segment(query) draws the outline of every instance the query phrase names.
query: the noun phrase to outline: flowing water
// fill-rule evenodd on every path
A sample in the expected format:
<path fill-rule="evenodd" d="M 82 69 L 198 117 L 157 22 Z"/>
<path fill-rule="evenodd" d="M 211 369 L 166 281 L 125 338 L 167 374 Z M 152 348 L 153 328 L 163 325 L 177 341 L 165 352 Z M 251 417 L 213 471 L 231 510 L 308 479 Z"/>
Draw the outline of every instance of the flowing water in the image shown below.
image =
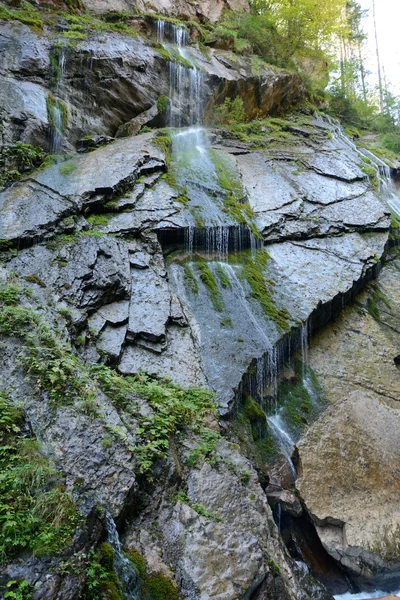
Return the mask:
<path fill-rule="evenodd" d="M 203 72 L 197 66 L 190 53 L 187 49 L 189 42 L 188 32 L 186 28 L 160 19 L 156 23 L 156 36 L 158 41 L 170 55 L 169 70 L 170 123 L 171 126 L 180 128 L 185 125 L 197 125 L 201 123 L 202 111 L 202 101 L 201 97 Z"/>
<path fill-rule="evenodd" d="M 389 592 L 380 591 L 376 591 L 371 593 L 365 592 L 354 594 L 348 593 L 341 595 L 334 595 L 335 600 L 365 600 L 381 598 L 387 597 L 389 594 Z M 391 593 L 400 597 L 400 589 Z"/>
<path fill-rule="evenodd" d="M 57 80 L 55 92 L 55 99 L 49 102 L 48 106 L 50 126 L 50 147 L 51 153 L 55 155 L 60 154 L 62 147 L 64 123 L 63 112 L 63 105 L 59 97 L 60 89 L 62 88 L 63 80 L 65 75 L 66 61 L 66 51 L 65 46 L 61 46 L 59 50 L 57 65 L 55 76 Z"/>
<path fill-rule="evenodd" d="M 114 550 L 114 567 L 123 592 L 124 600 L 140 600 L 140 580 L 137 571 L 129 559 L 123 553 L 115 523 L 111 516 L 107 515 L 106 519 L 107 541 Z"/>

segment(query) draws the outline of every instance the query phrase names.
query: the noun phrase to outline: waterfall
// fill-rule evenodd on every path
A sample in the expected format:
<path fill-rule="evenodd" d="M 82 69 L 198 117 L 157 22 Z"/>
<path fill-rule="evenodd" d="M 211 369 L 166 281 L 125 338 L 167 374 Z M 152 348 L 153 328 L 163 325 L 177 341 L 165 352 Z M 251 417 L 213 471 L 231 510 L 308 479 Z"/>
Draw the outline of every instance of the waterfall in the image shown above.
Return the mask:
<path fill-rule="evenodd" d="M 155 25 L 157 42 L 161 44 L 169 53 L 171 57 L 169 64 L 170 98 L 170 125 L 179 128 L 185 124 L 191 126 L 200 124 L 202 115 L 202 102 L 201 98 L 202 78 L 202 72 L 197 66 L 190 53 L 186 49 L 189 43 L 188 32 L 186 28 L 163 20 L 158 18 Z M 186 112 L 186 117 L 183 121 L 183 116 Z"/>
<path fill-rule="evenodd" d="M 273 435 L 277 442 L 282 454 L 285 458 L 293 476 L 297 479 L 297 473 L 292 461 L 292 456 L 295 446 L 295 442 L 290 435 L 281 416 L 279 411 L 273 415 L 267 417 L 267 421 Z"/>
<path fill-rule="evenodd" d="M 340 125 L 335 122 L 331 117 L 326 117 L 332 128 L 331 131 L 335 137 L 343 142 L 346 146 L 350 148 L 363 159 L 367 159 L 371 166 L 375 169 L 380 193 L 382 194 L 390 209 L 400 216 L 400 198 L 395 192 L 391 176 L 390 167 L 382 160 L 367 149 L 359 147 L 345 135 Z M 369 179 L 367 175 L 365 179 Z"/>
<path fill-rule="evenodd" d="M 115 523 L 111 516 L 107 512 L 106 519 L 107 541 L 114 550 L 114 567 L 123 592 L 124 600 L 140 600 L 140 580 L 137 572 L 134 566 L 128 558 L 123 553 Z"/>
<path fill-rule="evenodd" d="M 62 86 L 65 73 L 66 63 L 66 53 L 65 46 L 60 46 L 56 67 L 54 69 L 54 76 L 56 79 L 55 98 L 52 97 L 48 99 L 48 108 L 50 127 L 50 147 L 51 153 L 56 155 L 61 152 L 62 146 L 64 123 L 64 106 L 62 102 L 59 98 L 60 90 Z"/>

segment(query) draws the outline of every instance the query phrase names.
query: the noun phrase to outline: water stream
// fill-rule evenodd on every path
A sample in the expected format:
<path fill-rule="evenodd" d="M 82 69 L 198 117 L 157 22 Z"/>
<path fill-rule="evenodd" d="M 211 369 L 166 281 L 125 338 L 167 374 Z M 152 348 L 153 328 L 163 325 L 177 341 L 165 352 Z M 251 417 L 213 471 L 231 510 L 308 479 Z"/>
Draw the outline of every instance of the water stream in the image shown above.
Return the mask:
<path fill-rule="evenodd" d="M 121 586 L 124 598 L 124 600 L 140 600 L 140 580 L 137 571 L 129 559 L 123 553 L 115 523 L 111 516 L 107 514 L 106 519 L 107 541 L 114 550 L 114 568 Z"/>
<path fill-rule="evenodd" d="M 54 75 L 56 78 L 55 98 L 49 99 L 48 104 L 50 127 L 50 147 L 51 153 L 55 155 L 60 154 L 62 147 L 64 123 L 63 106 L 62 102 L 59 98 L 60 91 L 62 87 L 65 74 L 66 64 L 66 50 L 65 46 L 61 46 L 59 49 L 56 71 Z"/>
<path fill-rule="evenodd" d="M 335 600 L 364 600 L 384 598 L 388 596 L 391 592 L 376 591 L 371 593 L 365 592 L 358 593 L 356 594 L 346 593 L 342 595 L 334 595 Z M 395 595 L 400 597 L 400 589 L 391 593 Z"/>

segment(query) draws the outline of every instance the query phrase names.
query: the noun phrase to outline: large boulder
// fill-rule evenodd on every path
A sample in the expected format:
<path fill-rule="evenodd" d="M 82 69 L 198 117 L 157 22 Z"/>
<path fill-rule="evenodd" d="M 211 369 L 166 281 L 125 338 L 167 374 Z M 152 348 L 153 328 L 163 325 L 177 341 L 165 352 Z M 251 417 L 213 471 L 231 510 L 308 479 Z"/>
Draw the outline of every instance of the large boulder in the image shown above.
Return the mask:
<path fill-rule="evenodd" d="M 347 310 L 339 320 L 317 337 L 310 350 L 310 364 L 316 373 L 331 404 L 324 415 L 312 426 L 298 445 L 300 476 L 296 485 L 326 550 L 354 575 L 376 581 L 377 587 L 399 577 L 398 534 L 400 527 L 400 513 L 398 504 L 400 473 L 399 468 L 400 448 L 398 432 L 400 425 L 400 379 L 396 360 L 400 351 L 398 328 L 400 309 L 399 298 L 398 265 L 397 261 L 382 270 L 376 287 L 372 286 L 361 298 L 357 307 Z"/>

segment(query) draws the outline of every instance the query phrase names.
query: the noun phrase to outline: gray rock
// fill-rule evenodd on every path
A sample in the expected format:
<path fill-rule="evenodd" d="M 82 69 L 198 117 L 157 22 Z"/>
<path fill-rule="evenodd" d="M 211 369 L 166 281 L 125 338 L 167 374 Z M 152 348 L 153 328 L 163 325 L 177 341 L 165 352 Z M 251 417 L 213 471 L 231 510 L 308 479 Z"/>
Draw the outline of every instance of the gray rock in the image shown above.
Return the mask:
<path fill-rule="evenodd" d="M 92 204 L 97 204 L 126 186 L 133 186 L 135 180 L 143 174 L 164 168 L 163 154 L 151 143 L 154 138 L 154 134 L 144 134 L 138 137 L 124 139 L 86 155 L 78 157 L 64 163 L 57 164 L 37 174 L 35 179 L 17 184 L 0 194 L 0 235 L 3 240 L 13 241 L 36 238 L 54 230 L 56 224 L 66 216 L 78 213 Z"/>
<path fill-rule="evenodd" d="M 161 342 L 165 340 L 166 331 L 166 327 L 170 314 L 171 297 L 168 284 L 165 278 L 156 273 L 154 269 L 150 268 L 145 270 L 140 270 L 134 269 L 131 274 L 132 280 L 132 300 L 129 315 L 128 334 L 129 338 L 133 340 L 137 337 L 142 337 L 152 342 Z"/>

